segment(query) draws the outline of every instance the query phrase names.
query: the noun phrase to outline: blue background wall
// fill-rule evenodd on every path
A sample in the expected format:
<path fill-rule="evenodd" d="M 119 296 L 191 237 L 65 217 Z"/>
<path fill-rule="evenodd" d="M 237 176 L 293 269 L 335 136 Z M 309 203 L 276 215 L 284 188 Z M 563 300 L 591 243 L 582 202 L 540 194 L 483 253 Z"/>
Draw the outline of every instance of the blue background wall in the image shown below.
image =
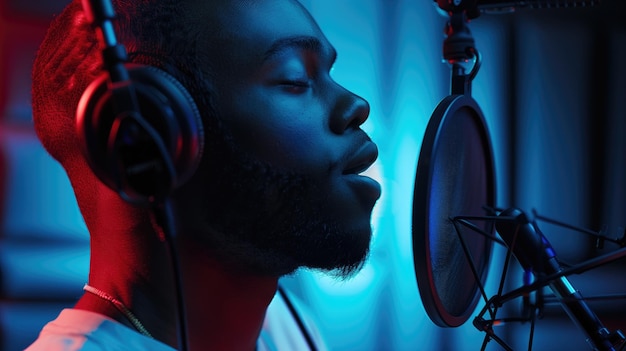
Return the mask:
<path fill-rule="evenodd" d="M 486 115 L 495 151 L 498 189 L 497 202 L 502 208 L 514 205 L 581 226 L 617 235 L 626 225 L 626 69 L 621 62 L 626 55 L 626 26 L 619 16 L 625 10 L 621 0 L 605 1 L 601 8 L 522 11 L 512 15 L 482 16 L 469 24 L 485 61 L 474 83 L 473 95 Z M 426 124 L 437 103 L 448 94 L 449 68 L 440 61 L 445 19 L 429 0 L 302 0 L 340 54 L 333 72 L 335 79 L 370 102 L 372 115 L 364 127 L 379 145 L 381 157 L 367 173 L 381 182 L 384 193 L 373 214 L 374 237 L 371 258 L 361 273 L 349 281 L 339 281 L 315 272 L 301 271 L 284 282 L 312 308 L 333 350 L 479 350 L 483 336 L 469 323 L 453 330 L 436 327 L 427 316 L 419 296 L 412 260 L 411 231 L 412 193 L 418 154 Z M 63 170 L 47 156 L 37 142 L 32 129 L 29 104 L 30 66 L 49 19 L 66 3 L 62 0 L 0 0 L 0 160 L 3 168 L 0 174 L 0 350 L 19 350 L 32 340 L 41 326 L 78 297 L 87 274 L 88 237 Z M 557 339 L 564 350 L 589 350 L 583 339 L 558 307 L 547 307 L 536 333 L 535 350 L 545 350 Z M 577 234 L 554 227 L 543 228 L 564 260 L 576 262 L 608 251 L 595 250 L 591 241 Z M 626 292 L 623 264 L 616 264 L 573 279 L 577 287 L 587 293 Z M 622 316 L 626 306 L 622 300 L 593 304 L 609 328 L 626 330 Z M 497 329 L 516 349 L 526 349 L 528 325 L 510 324 Z M 488 286 L 493 288 L 502 266 L 502 250 L 495 251 Z M 513 271 L 513 285 L 520 285 L 519 272 Z M 500 350 L 492 341 L 488 350 Z"/>

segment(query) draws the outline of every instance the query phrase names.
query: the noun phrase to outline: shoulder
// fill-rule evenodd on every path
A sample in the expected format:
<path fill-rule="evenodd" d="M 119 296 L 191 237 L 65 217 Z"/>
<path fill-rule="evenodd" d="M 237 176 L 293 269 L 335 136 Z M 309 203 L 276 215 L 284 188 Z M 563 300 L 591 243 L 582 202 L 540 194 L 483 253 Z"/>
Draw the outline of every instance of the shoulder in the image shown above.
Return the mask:
<path fill-rule="evenodd" d="M 131 350 L 162 351 L 173 351 L 173 349 L 153 339 L 144 336 L 105 316 L 92 312 L 73 309 L 64 309 L 56 319 L 48 323 L 41 331 L 38 338 L 24 351 L 127 351 Z"/>

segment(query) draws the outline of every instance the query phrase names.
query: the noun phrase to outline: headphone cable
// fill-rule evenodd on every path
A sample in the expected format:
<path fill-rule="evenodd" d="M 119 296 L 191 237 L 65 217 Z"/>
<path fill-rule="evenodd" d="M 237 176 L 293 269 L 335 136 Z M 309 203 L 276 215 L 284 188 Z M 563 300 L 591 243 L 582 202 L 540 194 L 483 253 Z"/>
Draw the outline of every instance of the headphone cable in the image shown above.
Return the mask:
<path fill-rule="evenodd" d="M 176 249 L 176 229 L 175 220 L 169 199 L 165 198 L 154 207 L 154 213 L 156 221 L 161 228 L 164 236 L 163 240 L 168 250 L 173 270 L 178 318 L 179 333 L 178 336 L 178 351 L 187 351 L 187 338 L 186 313 L 183 295 L 183 285 L 182 272 L 180 265 L 178 252 Z"/>

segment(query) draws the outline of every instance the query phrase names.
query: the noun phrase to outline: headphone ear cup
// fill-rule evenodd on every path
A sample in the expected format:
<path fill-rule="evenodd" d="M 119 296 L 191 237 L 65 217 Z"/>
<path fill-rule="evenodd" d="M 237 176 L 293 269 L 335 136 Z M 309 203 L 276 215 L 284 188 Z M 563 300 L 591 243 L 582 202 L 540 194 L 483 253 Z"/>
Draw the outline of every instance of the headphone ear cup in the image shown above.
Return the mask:
<path fill-rule="evenodd" d="M 79 139 L 82 143 L 85 156 L 91 168 L 101 181 L 131 203 L 144 203 L 162 199 L 192 176 L 200 162 L 204 145 L 204 134 L 200 113 L 189 92 L 171 75 L 155 67 L 140 65 L 127 65 L 130 81 L 136 95 L 139 111 L 116 111 L 108 74 L 103 74 L 88 86 L 80 100 L 77 111 L 77 122 L 76 127 Z"/>

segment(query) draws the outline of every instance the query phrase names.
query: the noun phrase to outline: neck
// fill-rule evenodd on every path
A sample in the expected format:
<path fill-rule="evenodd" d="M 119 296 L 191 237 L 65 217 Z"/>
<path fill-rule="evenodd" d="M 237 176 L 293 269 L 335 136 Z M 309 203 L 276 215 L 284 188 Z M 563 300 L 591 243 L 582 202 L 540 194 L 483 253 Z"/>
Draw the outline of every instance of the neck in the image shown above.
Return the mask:
<path fill-rule="evenodd" d="M 265 312 L 277 289 L 278 277 L 264 277 L 252 276 L 231 271 L 202 251 L 197 250 L 191 247 L 186 247 L 181 251 L 186 253 L 181 259 L 181 268 L 184 273 L 182 277 L 184 288 L 184 303 L 186 307 L 187 333 L 190 350 L 254 350 L 265 316 Z"/>
<path fill-rule="evenodd" d="M 265 315 L 266 310 L 276 290 L 276 281 L 245 283 L 238 279 L 221 280 L 224 285 L 220 285 L 219 280 L 213 280 L 216 284 L 200 284 L 194 290 L 186 295 L 188 339 L 191 350 L 254 350 L 256 345 Z"/>

